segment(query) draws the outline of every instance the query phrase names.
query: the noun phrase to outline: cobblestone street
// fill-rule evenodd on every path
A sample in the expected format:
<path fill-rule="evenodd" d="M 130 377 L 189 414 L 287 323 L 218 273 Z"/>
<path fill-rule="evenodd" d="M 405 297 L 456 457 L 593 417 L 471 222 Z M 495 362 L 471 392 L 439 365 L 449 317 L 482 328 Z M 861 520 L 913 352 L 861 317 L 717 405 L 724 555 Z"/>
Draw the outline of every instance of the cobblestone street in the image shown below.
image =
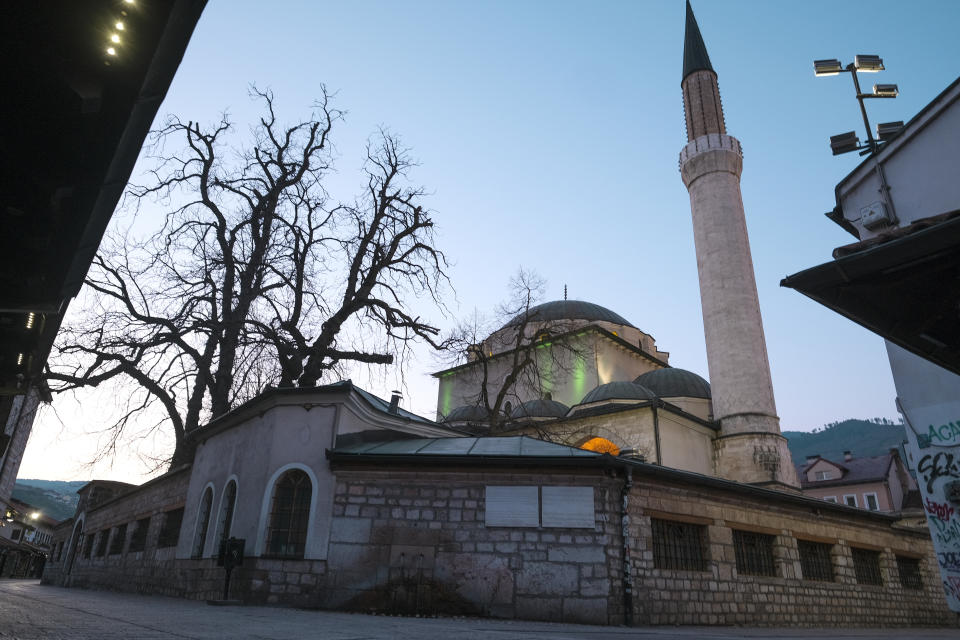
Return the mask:
<path fill-rule="evenodd" d="M 628 638 L 650 638 L 654 640 L 732 638 L 855 638 L 861 640 L 904 638 L 919 640 L 960 637 L 957 630 L 938 629 L 882 630 L 811 630 L 684 627 L 624 628 L 470 619 L 432 619 L 398 618 L 263 607 L 212 607 L 200 602 L 160 597 L 42 586 L 35 580 L 1 580 L 0 585 L 0 638 L 31 639 L 109 640 L 118 639 L 153 640 L 177 638 L 194 640 L 218 638 L 261 640 L 279 638 L 322 638 L 326 640 L 423 640 L 429 638 L 455 638 L 459 640 L 508 640 L 515 637 L 530 640 L 621 640 Z"/>

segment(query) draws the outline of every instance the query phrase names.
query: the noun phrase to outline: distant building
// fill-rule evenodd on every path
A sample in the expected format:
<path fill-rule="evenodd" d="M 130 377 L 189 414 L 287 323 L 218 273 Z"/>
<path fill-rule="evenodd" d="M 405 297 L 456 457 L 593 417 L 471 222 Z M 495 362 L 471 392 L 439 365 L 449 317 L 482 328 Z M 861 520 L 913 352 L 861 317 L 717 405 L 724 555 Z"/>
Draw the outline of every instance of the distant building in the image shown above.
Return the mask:
<path fill-rule="evenodd" d="M 817 456 L 809 456 L 804 464 L 796 466 L 802 489 L 805 495 L 852 507 L 884 512 L 903 512 L 904 502 L 910 492 L 917 489 L 916 483 L 910 475 L 896 448 L 880 456 L 856 458 L 846 451 L 843 461 L 833 461 Z"/>
<path fill-rule="evenodd" d="M 3 518 L 0 522 L 0 577 L 39 577 L 52 549 L 57 521 L 28 504 L 12 498 L 3 514 Z"/>

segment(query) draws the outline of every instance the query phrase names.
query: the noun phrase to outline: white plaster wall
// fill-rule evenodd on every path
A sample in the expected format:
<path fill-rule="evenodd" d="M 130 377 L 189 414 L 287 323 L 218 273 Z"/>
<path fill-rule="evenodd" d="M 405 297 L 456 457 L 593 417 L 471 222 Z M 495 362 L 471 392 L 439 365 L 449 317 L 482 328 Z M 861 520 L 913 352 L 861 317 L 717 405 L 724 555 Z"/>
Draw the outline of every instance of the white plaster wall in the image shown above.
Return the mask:
<path fill-rule="evenodd" d="M 271 408 L 245 423 L 223 431 L 199 446 L 192 469 L 180 539 L 177 548 L 177 558 L 190 557 L 199 503 L 203 489 L 211 482 L 214 487 L 214 508 L 218 507 L 227 481 L 232 475 L 237 477 L 237 502 L 231 535 L 245 539 L 247 556 L 260 555 L 264 546 L 265 525 L 264 502 L 269 510 L 271 486 L 269 482 L 279 469 L 293 465 L 303 465 L 315 479 L 312 494 L 312 513 L 305 555 L 305 559 L 322 559 L 326 557 L 335 480 L 326 461 L 325 452 L 333 443 L 336 408 L 313 406 L 309 411 L 302 406 L 289 405 Z M 215 536 L 217 514 L 214 509 L 212 524 L 209 528 L 203 556 L 209 557 L 217 552 Z M 341 413 L 351 413 L 342 408 Z"/>

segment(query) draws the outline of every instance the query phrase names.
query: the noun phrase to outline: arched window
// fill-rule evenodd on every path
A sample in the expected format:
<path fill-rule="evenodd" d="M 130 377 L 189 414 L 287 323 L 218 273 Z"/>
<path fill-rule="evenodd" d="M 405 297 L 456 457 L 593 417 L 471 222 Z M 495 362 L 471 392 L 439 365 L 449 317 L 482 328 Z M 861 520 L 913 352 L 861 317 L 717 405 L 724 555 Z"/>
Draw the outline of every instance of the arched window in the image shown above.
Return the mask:
<path fill-rule="evenodd" d="M 302 469 L 291 469 L 283 474 L 276 483 L 272 499 L 266 549 L 268 555 L 303 558 L 307 534 L 312 490 L 310 478 Z"/>
<path fill-rule="evenodd" d="M 192 554 L 192 557 L 198 558 L 202 556 L 208 529 L 213 498 L 213 488 L 208 486 L 204 491 L 198 513 L 196 529 Z"/>
<path fill-rule="evenodd" d="M 236 499 L 237 486 L 235 481 L 231 480 L 225 488 L 222 500 L 220 515 L 218 523 L 219 543 L 229 538 L 231 534 L 231 529 Z"/>

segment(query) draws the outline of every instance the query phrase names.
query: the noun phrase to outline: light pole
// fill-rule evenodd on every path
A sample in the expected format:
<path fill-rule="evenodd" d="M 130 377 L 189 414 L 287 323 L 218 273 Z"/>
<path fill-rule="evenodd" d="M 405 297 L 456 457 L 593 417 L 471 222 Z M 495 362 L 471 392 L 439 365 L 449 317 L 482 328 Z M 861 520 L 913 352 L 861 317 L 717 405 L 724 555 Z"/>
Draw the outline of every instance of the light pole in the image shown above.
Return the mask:
<path fill-rule="evenodd" d="M 834 156 L 856 150 L 861 151 L 861 155 L 878 152 L 879 143 L 896 134 L 903 125 L 902 121 L 898 122 L 882 123 L 878 126 L 878 140 L 873 137 L 864 102 L 865 99 L 882 98 L 895 98 L 899 94 L 897 84 L 874 84 L 872 93 L 862 93 L 857 72 L 878 72 L 885 69 L 882 58 L 875 55 L 857 55 L 854 62 L 845 66 L 837 59 L 814 60 L 815 76 L 830 76 L 845 72 L 851 73 L 867 136 L 867 144 L 862 146 L 854 131 L 831 137 L 831 146 Z"/>

